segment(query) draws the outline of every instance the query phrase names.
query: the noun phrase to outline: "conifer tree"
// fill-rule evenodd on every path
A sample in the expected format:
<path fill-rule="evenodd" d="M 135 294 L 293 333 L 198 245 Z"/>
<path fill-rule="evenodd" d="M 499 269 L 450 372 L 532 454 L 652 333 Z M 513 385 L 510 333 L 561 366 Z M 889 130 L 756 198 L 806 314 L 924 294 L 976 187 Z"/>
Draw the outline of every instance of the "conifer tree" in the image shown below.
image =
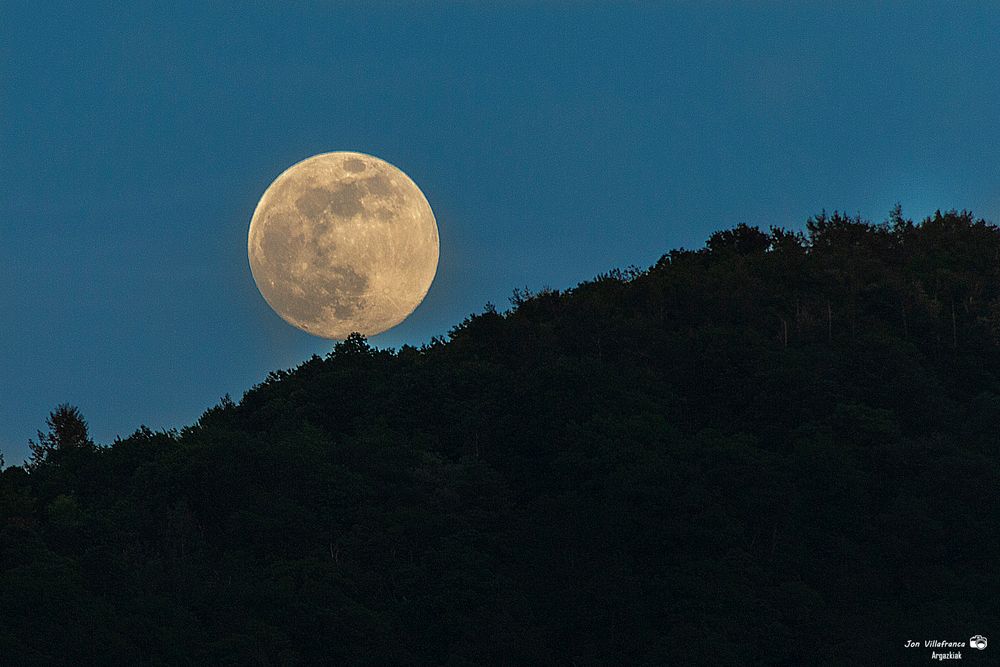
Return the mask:
<path fill-rule="evenodd" d="M 37 432 L 38 441 L 29 440 L 29 447 L 31 451 L 31 458 L 27 466 L 29 470 L 35 469 L 44 464 L 56 464 L 71 450 L 93 448 L 94 444 L 89 435 L 87 422 L 76 407 L 63 403 L 51 412 L 47 419 L 48 433 Z"/>

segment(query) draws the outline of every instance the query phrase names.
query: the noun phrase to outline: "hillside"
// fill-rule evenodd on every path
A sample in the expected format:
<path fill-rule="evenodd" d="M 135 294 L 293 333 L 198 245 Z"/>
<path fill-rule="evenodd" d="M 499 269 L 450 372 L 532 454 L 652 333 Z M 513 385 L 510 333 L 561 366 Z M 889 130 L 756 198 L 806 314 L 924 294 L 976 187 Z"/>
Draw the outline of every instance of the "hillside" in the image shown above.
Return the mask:
<path fill-rule="evenodd" d="M 916 225 L 895 211 L 884 225 L 834 214 L 812 217 L 804 234 L 742 226 L 714 234 L 700 251 L 673 250 L 647 270 L 614 271 L 566 291 L 516 292 L 506 313 L 489 305 L 422 349 L 375 350 L 357 335 L 290 371 L 275 372 L 236 402 L 224 400 L 180 433 L 140 431 L 105 447 L 58 421 L 75 413 L 57 410 L 30 469 L 10 467 L 0 475 L 0 656 L 5 664 L 571 664 L 796 664 L 901 661 L 905 639 L 965 637 L 997 627 L 1000 493 L 1000 229 L 964 213 L 938 214 Z"/>

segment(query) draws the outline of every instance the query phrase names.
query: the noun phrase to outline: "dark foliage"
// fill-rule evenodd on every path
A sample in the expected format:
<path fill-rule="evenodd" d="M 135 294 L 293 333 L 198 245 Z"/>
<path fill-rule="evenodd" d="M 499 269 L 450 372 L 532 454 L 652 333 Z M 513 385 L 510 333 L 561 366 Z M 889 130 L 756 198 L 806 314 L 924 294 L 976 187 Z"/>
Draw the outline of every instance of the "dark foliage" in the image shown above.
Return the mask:
<path fill-rule="evenodd" d="M 227 398 L 179 433 L 141 430 L 104 448 L 92 445 L 79 412 L 62 405 L 39 438 L 30 470 L 13 466 L 0 475 L 0 650 L 4 664 L 790 664 L 900 661 L 906 638 L 963 637 L 998 625 L 1000 386 L 1000 230 L 965 213 L 938 214 L 916 226 L 897 210 L 880 226 L 837 214 L 810 219 L 806 235 L 742 226 L 713 235 L 703 251 L 673 251 L 648 270 L 613 271 L 565 292 L 516 290 L 509 313 L 490 306 L 422 349 L 377 350 L 357 335 L 289 372 L 275 372 L 236 403 Z"/>

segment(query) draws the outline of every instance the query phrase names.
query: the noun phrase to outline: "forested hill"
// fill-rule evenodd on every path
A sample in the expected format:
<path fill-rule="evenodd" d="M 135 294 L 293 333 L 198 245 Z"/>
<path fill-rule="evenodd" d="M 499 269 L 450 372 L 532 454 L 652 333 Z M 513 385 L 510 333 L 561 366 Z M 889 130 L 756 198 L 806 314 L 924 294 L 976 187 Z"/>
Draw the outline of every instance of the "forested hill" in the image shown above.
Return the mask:
<path fill-rule="evenodd" d="M 819 664 L 926 662 L 929 651 L 901 648 L 907 639 L 962 639 L 1000 627 L 1000 529 L 1000 230 L 965 213 L 946 213 L 913 225 L 896 211 L 884 225 L 824 214 L 809 220 L 806 235 L 744 226 L 714 234 L 701 251 L 672 251 L 647 270 L 614 271 L 566 291 L 516 292 L 506 313 L 489 306 L 421 349 L 374 350 L 358 335 L 289 372 L 275 372 L 236 403 L 226 400 L 179 433 L 138 432 L 107 447 L 92 443 L 75 408 L 60 406 L 34 444 L 34 461 L 0 474 L 0 661 L 4 664 Z M 962 655 L 985 665 L 991 648 Z"/>

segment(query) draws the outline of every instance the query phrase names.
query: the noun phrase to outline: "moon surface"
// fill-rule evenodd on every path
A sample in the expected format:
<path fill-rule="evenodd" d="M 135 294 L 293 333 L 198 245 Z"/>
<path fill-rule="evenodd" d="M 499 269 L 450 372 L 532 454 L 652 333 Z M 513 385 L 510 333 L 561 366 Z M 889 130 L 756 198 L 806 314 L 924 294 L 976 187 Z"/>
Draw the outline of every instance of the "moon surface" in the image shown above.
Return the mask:
<path fill-rule="evenodd" d="M 267 303 L 287 322 L 315 336 L 342 340 L 355 331 L 371 337 L 404 321 L 423 300 L 434 278 L 439 258 L 438 228 L 431 207 L 417 185 L 399 169 L 378 158 L 358 152 L 332 152 L 312 156 L 286 169 L 265 191 L 252 216 L 248 238 L 248 254 L 254 281 Z"/>

